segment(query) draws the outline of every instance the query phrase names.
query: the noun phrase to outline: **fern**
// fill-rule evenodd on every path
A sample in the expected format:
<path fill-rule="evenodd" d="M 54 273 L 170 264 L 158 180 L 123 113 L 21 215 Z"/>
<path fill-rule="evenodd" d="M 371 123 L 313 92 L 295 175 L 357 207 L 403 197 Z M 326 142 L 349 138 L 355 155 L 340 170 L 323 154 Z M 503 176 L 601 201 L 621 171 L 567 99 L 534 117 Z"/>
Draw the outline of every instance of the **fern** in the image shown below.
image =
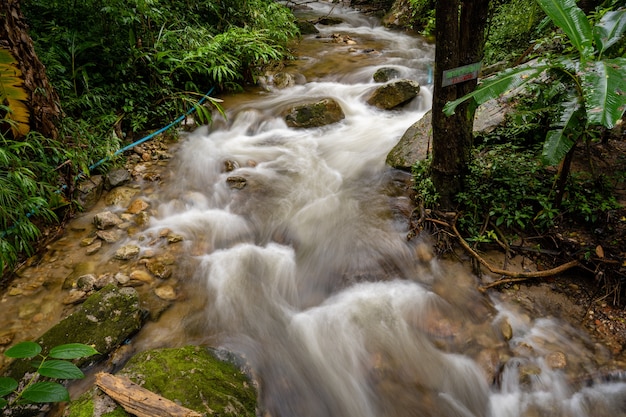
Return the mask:
<path fill-rule="evenodd" d="M 19 68 L 16 60 L 8 49 L 0 47 L 0 103 L 6 104 L 5 115 L 5 123 L 9 125 L 11 131 L 14 137 L 20 137 L 28 134 L 30 127 L 29 121 L 30 113 L 26 103 L 28 99 L 28 95 L 23 86 L 22 74 Z"/>

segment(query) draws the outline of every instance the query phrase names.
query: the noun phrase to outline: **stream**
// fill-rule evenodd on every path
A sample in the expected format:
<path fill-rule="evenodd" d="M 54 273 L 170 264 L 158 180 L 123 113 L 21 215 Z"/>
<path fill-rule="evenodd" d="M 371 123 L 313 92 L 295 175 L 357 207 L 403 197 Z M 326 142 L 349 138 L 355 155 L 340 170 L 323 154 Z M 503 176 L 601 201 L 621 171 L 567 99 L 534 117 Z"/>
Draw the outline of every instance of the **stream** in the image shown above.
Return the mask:
<path fill-rule="evenodd" d="M 430 75 L 435 47 L 421 38 L 383 28 L 378 20 L 336 5 L 312 2 L 310 14 L 337 14 L 344 22 L 333 26 L 317 25 L 320 34 L 304 36 L 297 49 L 298 59 L 288 63 L 284 71 L 296 75 L 297 84 L 283 89 L 268 87 L 223 98 L 227 119 L 216 116 L 214 124 L 188 133 L 177 146 L 164 184 L 143 190 L 155 212 L 147 228 L 126 239 L 140 245 L 143 252 L 167 252 L 167 244 L 154 244 L 164 229 L 183 236 L 183 250 L 177 254 L 178 280 L 183 296 L 156 321 L 150 321 L 132 341 L 134 350 L 199 344 L 224 348 L 244 358 L 258 384 L 263 415 L 277 417 L 443 417 L 626 416 L 626 383 L 594 377 L 603 351 L 578 330 L 550 316 L 532 317 L 522 307 L 476 291 L 476 279 L 460 265 L 438 260 L 431 255 L 429 238 L 420 236 L 409 241 L 405 212 L 410 205 L 405 194 L 407 175 L 388 168 L 384 158 L 406 130 L 431 107 Z M 371 76 L 380 67 L 393 67 L 402 77 L 418 81 L 422 86 L 419 96 L 403 108 L 384 112 L 365 103 L 376 85 Z M 338 100 L 346 116 L 341 122 L 319 128 L 297 129 L 287 127 L 281 113 L 292 105 L 328 97 Z M 332 43 L 331 34 L 348 35 L 355 43 Z M 54 285 L 46 303 L 54 304 Z M 233 177 L 245 186 L 232 187 Z"/>

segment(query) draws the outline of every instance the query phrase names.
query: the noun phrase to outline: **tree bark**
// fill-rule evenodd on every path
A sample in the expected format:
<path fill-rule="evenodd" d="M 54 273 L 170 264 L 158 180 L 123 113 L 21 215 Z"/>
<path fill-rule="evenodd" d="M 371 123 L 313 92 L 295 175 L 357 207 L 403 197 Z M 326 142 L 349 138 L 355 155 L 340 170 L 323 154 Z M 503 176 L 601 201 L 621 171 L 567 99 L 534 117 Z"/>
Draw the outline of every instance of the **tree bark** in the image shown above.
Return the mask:
<path fill-rule="evenodd" d="M 3 5 L 0 11 L 1 20 L 0 27 L 0 46 L 9 50 L 19 63 L 20 70 L 24 79 L 24 87 L 29 96 L 28 106 L 30 111 L 30 122 L 31 128 L 47 137 L 56 138 L 58 134 L 56 123 L 61 113 L 58 96 L 46 77 L 45 68 L 36 54 L 32 40 L 28 33 L 28 29 L 19 5 L 19 0 L 2 0 Z"/>
<path fill-rule="evenodd" d="M 483 56 L 484 37 L 489 5 L 487 0 L 438 0 L 436 4 L 436 39 L 434 88 L 432 114 L 433 140 L 433 155 L 431 169 L 431 176 L 440 198 L 440 203 L 443 209 L 454 209 L 454 196 L 464 189 L 464 179 L 471 156 L 473 141 L 473 123 L 475 108 L 471 103 L 465 103 L 459 106 L 454 115 L 447 117 L 443 114 L 443 107 L 448 101 L 455 100 L 476 88 L 477 80 L 471 80 L 445 87 L 442 86 L 443 71 L 481 61 Z"/>

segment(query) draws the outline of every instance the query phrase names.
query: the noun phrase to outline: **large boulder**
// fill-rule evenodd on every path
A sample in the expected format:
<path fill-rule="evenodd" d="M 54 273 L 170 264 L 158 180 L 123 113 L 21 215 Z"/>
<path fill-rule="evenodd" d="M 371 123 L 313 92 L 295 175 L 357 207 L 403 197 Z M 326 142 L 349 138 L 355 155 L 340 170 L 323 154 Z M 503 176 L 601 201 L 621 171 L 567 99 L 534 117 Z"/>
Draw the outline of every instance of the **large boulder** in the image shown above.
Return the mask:
<path fill-rule="evenodd" d="M 402 80 L 392 81 L 375 89 L 374 91 L 367 100 L 368 104 L 384 110 L 389 110 L 399 106 L 408 102 L 418 95 L 421 87 L 417 81 L 404 79 Z"/>
<path fill-rule="evenodd" d="M 188 346 L 180 348 L 157 349 L 143 352 L 134 356 L 116 376 L 127 377 L 133 382 L 154 393 L 206 416 L 212 415 L 223 416 L 256 416 L 257 395 L 252 383 L 244 373 L 232 362 L 224 358 L 222 352 L 195 346 Z M 93 389 L 80 397 L 77 401 L 73 402 L 65 413 L 66 417 L 78 417 L 86 415 L 90 417 L 113 416 L 130 416 L 122 408 L 99 390 Z"/>
<path fill-rule="evenodd" d="M 318 127 L 338 122 L 345 118 L 344 112 L 338 102 L 331 98 L 325 98 L 317 101 L 301 104 L 293 107 L 287 110 L 284 115 L 284 119 L 289 127 L 304 128 Z"/>
<path fill-rule="evenodd" d="M 432 115 L 430 109 L 422 118 L 409 127 L 396 145 L 387 155 L 386 162 L 391 167 L 407 171 L 411 171 L 412 166 L 417 162 L 426 158 L 429 146 L 432 142 Z M 512 107 L 494 100 L 491 100 L 478 107 L 475 115 L 473 129 L 474 135 L 488 134 L 505 121 L 506 115 L 512 111 Z"/>
<path fill-rule="evenodd" d="M 417 162 L 426 159 L 430 142 L 432 138 L 432 114 L 429 110 L 422 118 L 409 127 L 400 140 L 388 154 L 386 160 L 387 165 L 399 169 L 407 171 L 411 171 L 411 167 Z"/>

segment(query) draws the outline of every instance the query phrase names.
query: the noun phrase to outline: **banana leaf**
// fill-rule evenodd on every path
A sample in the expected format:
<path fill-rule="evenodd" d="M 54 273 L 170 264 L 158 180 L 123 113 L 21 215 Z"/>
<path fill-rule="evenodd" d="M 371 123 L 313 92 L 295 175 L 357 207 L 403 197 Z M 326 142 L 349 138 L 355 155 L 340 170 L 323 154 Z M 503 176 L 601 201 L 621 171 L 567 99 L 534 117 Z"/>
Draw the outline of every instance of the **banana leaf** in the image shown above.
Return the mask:
<path fill-rule="evenodd" d="M 621 38 L 626 30 L 626 9 L 623 8 L 618 10 L 607 12 L 593 28 L 593 33 L 597 49 L 601 57 L 604 52 Z"/>
<path fill-rule="evenodd" d="M 542 162 L 547 166 L 557 165 L 571 149 L 580 136 L 582 131 L 585 118 L 584 109 L 579 100 L 579 96 L 573 96 L 570 100 L 561 103 L 561 113 L 556 125 L 556 129 L 551 130 L 547 133 L 542 152 Z"/>
<path fill-rule="evenodd" d="M 569 39 L 579 52 L 582 60 L 586 60 L 592 57 L 594 50 L 592 40 L 592 31 L 590 23 L 582 10 L 577 7 L 575 0 L 537 0 L 537 2 L 544 11 L 557 26 L 562 29 Z"/>
<path fill-rule="evenodd" d="M 587 114 L 587 122 L 591 125 L 602 125 L 609 129 L 614 127 L 616 123 L 622 116 L 626 108 L 626 58 L 614 58 L 614 59 L 591 62 L 587 64 L 581 76 Z"/>
<path fill-rule="evenodd" d="M 508 91 L 521 86 L 535 79 L 544 71 L 551 67 L 548 65 L 539 65 L 537 66 L 524 66 L 508 69 L 484 81 L 472 92 L 458 99 L 449 102 L 444 106 L 443 111 L 445 115 L 449 116 L 455 113 L 456 107 L 465 101 L 473 98 L 478 106 L 489 100 L 497 98 Z"/>
<path fill-rule="evenodd" d="M 4 104 L 8 107 L 8 111 L 5 117 L 11 126 L 14 136 L 24 136 L 30 131 L 30 113 L 26 103 L 28 99 L 28 95 L 23 85 L 22 74 L 18 67 L 17 62 L 9 50 L 5 48 L 0 48 L 0 104 Z"/>

